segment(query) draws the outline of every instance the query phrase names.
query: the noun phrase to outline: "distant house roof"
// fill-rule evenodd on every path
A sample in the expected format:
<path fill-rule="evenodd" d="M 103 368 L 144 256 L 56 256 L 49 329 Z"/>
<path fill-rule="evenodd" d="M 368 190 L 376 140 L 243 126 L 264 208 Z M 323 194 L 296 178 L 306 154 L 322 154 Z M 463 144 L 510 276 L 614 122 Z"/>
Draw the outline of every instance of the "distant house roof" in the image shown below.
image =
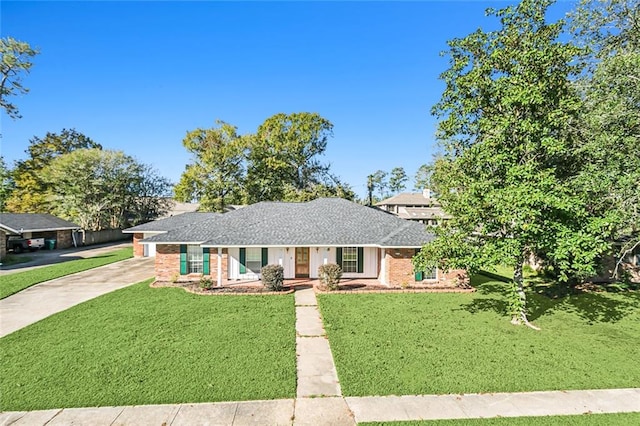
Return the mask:
<path fill-rule="evenodd" d="M 145 239 L 142 242 L 180 244 L 191 243 L 214 247 L 247 246 L 345 246 L 420 247 L 425 243 L 433 239 L 434 235 L 426 230 L 425 226 L 416 222 L 406 221 L 388 213 L 338 198 L 322 198 L 303 203 L 262 202 L 201 221 L 188 226 L 177 227 L 165 233 Z"/>
<path fill-rule="evenodd" d="M 49 214 L 23 213 L 0 213 L 0 225 L 4 228 L 18 234 L 25 232 L 35 232 L 50 231 L 67 230 L 80 229 L 81 227 L 74 223 L 54 216 Z"/>
<path fill-rule="evenodd" d="M 425 197 L 424 193 L 401 193 L 376 203 L 376 206 L 393 205 L 418 206 L 423 206 L 440 205 L 437 199 L 429 197 Z"/>
<path fill-rule="evenodd" d="M 170 207 L 166 214 L 162 218 L 170 217 L 175 216 L 186 213 L 190 213 L 195 212 L 199 209 L 200 205 L 199 203 L 191 203 L 179 202 L 172 199 L 170 202 Z"/>
<path fill-rule="evenodd" d="M 150 232 L 163 233 L 186 226 L 198 224 L 196 223 L 221 215 L 220 213 L 200 212 L 189 212 L 167 217 L 126 229 L 121 232 L 126 233 L 137 233 Z"/>

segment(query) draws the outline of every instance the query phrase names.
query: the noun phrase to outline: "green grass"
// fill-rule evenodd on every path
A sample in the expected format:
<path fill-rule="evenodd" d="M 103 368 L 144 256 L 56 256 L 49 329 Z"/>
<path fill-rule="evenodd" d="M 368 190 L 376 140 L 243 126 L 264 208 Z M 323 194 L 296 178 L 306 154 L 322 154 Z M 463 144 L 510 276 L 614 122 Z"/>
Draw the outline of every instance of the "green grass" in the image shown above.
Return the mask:
<path fill-rule="evenodd" d="M 4 275 L 0 281 L 0 299 L 3 299 L 24 289 L 39 283 L 97 267 L 127 259 L 132 257 L 132 247 L 116 250 L 94 257 L 69 261 L 31 270 L 8 275 Z"/>
<path fill-rule="evenodd" d="M 541 426 L 584 426 L 619 425 L 623 426 L 636 424 L 640 424 L 640 413 L 616 413 L 612 414 L 594 414 L 559 416 L 527 417 L 475 419 L 444 420 L 402 422 L 388 422 L 382 423 L 378 422 L 364 423 L 359 423 L 360 426 L 381 426 L 385 425 L 392 426 L 500 426 L 526 426 L 530 425 Z"/>
<path fill-rule="evenodd" d="M 92 300 L 55 315 L 0 339 L 0 406 L 2 410 L 29 410 L 67 407 L 151 404 L 259 399 L 294 398 L 296 388 L 295 313 L 292 295 L 274 296 L 198 296 L 176 288 L 151 289 L 146 281 Z"/>
<path fill-rule="evenodd" d="M 504 292 L 506 284 L 476 275 L 473 282 L 479 286 L 477 293 L 458 294 L 452 293 L 320 295 L 319 302 L 343 390 L 347 396 L 463 393 L 637 387 L 640 382 L 640 363 L 633 361 L 640 358 L 640 293 L 599 293 L 574 295 L 553 300 L 538 294 L 529 294 L 530 319 L 543 330 L 539 332 L 510 324 Z"/>

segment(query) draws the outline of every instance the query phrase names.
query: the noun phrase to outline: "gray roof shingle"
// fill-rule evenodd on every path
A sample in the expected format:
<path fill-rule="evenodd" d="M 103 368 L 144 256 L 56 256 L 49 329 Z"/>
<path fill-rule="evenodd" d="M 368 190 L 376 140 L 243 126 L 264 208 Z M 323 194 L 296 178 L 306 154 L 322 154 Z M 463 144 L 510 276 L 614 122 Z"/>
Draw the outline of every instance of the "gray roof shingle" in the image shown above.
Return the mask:
<path fill-rule="evenodd" d="M 123 230 L 124 233 L 153 232 L 166 232 L 180 228 L 185 226 L 194 225 L 202 221 L 222 215 L 220 213 L 200 212 L 187 212 L 139 225 Z"/>
<path fill-rule="evenodd" d="M 434 238 L 424 225 L 404 220 L 386 212 L 363 206 L 340 198 L 323 198 L 303 203 L 262 202 L 196 223 L 191 226 L 184 226 L 144 240 L 148 242 L 186 243 L 190 242 L 213 246 L 330 246 L 363 245 L 390 247 L 419 247 Z"/>
<path fill-rule="evenodd" d="M 24 232 L 52 231 L 57 230 L 80 229 L 80 226 L 74 223 L 54 216 L 49 214 L 23 213 L 0 213 L 0 224 L 4 227 L 11 229 L 17 233 Z"/>

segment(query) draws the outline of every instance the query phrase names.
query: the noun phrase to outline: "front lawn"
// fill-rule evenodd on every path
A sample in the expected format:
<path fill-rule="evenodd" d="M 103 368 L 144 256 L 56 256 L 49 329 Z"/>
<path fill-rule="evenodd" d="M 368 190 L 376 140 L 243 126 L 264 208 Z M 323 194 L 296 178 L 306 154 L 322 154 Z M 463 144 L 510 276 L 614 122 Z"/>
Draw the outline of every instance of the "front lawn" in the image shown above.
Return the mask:
<path fill-rule="evenodd" d="M 530 319 L 543 330 L 539 332 L 510 324 L 503 290 L 508 284 L 477 275 L 473 281 L 479 292 L 466 294 L 446 293 L 319 295 L 319 302 L 344 394 L 349 396 L 423 394 L 439 394 L 637 387 L 640 380 L 640 314 L 640 293 L 634 292 L 621 294 L 601 293 L 588 293 L 552 299 L 536 294 L 529 294 Z"/>
<path fill-rule="evenodd" d="M 374 422 L 370 423 L 360 423 L 361 426 L 475 426 L 566 426 L 595 426 L 608 425 L 610 426 L 619 425 L 623 426 L 635 424 L 640 424 L 640 413 L 614 413 L 610 414 L 592 414 L 576 415 L 554 416 L 518 417 L 463 419 L 440 420 L 426 421 L 394 422 L 378 423 Z"/>
<path fill-rule="evenodd" d="M 32 410 L 67 407 L 180 403 L 214 401 L 286 398 L 294 397 L 296 389 L 295 313 L 292 295 L 274 296 L 198 296 L 176 288 L 151 289 L 146 281 L 86 302 L 34 324 L 0 339 L 0 407 L 4 410 Z"/>
<path fill-rule="evenodd" d="M 46 281 L 83 271 L 127 259 L 133 257 L 132 248 L 125 248 L 116 250 L 94 257 L 69 261 L 44 267 L 2 276 L 0 283 L 0 299 L 7 297 L 33 285 Z"/>

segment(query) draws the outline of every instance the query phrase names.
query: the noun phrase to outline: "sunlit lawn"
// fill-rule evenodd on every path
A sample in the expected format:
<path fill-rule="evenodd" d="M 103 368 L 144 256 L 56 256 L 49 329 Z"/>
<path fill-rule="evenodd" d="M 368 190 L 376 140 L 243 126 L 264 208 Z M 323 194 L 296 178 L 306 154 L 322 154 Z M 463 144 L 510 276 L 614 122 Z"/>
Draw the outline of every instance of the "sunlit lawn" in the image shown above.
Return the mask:
<path fill-rule="evenodd" d="M 510 324 L 504 292 L 506 284 L 476 275 L 472 283 L 478 286 L 478 292 L 469 294 L 445 293 L 320 295 L 319 302 L 343 391 L 348 396 L 378 395 L 431 394 L 637 387 L 640 382 L 640 343 L 640 293 L 587 293 L 552 299 L 536 294 L 529 294 L 530 319 L 541 328 L 540 332 Z"/>
<path fill-rule="evenodd" d="M 527 426 L 531 425 L 540 426 L 599 426 L 603 425 L 614 426 L 623 426 L 640 424 L 640 413 L 616 413 L 612 414 L 593 414 L 562 416 L 528 417 L 475 419 L 445 420 L 404 422 L 368 423 L 360 423 L 361 426 L 473 426 Z"/>
<path fill-rule="evenodd" d="M 2 276 L 0 280 L 0 299 L 7 297 L 24 289 L 39 283 L 57 278 L 79 272 L 127 259 L 132 257 L 132 248 L 124 248 L 102 254 L 98 256 L 69 261 L 27 271 Z"/>
<path fill-rule="evenodd" d="M 295 313 L 292 295 L 264 296 L 199 296 L 174 288 L 151 289 L 147 281 L 94 299 L 48 318 L 0 339 L 0 407 L 6 411 L 72 407 L 286 398 L 295 396 L 296 383 L 295 350 Z"/>

